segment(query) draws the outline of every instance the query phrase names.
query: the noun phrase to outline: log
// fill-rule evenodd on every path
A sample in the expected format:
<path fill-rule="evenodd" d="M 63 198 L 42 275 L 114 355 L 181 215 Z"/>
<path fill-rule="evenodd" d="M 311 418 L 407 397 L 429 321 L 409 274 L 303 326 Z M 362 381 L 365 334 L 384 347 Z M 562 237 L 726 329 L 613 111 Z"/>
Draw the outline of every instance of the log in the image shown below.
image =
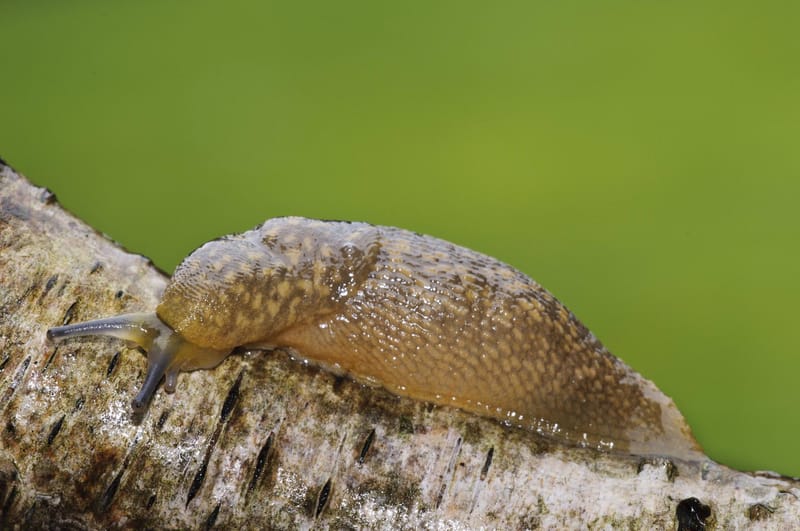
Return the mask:
<path fill-rule="evenodd" d="M 0 528 L 134 529 L 243 528 L 310 529 L 509 529 L 564 528 L 702 529 L 710 524 L 720 529 L 772 529 L 793 527 L 800 519 L 800 481 L 770 473 L 741 473 L 708 460 L 687 462 L 672 458 L 619 455 L 563 446 L 518 429 L 454 409 L 401 398 L 294 361 L 288 352 L 239 351 L 215 369 L 181 374 L 176 394 L 159 390 L 145 415 L 136 419 L 129 404 L 144 376 L 145 359 L 140 352 L 110 338 L 85 338 L 54 345 L 45 338 L 48 327 L 117 314 L 153 310 L 168 278 L 146 258 L 131 254 L 60 207 L 51 191 L 33 186 L 0 159 Z"/>

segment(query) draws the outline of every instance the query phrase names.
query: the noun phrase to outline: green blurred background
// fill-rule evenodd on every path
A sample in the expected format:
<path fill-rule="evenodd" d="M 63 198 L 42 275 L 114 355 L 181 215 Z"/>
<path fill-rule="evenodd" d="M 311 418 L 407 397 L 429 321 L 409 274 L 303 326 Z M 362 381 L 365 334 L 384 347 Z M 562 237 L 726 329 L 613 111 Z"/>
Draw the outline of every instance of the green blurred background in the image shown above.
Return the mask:
<path fill-rule="evenodd" d="M 0 155 L 34 182 L 52 189 L 66 207 L 100 230 L 169 271 L 193 248 L 218 235 L 247 229 L 269 217 L 288 214 L 371 221 L 433 234 L 503 259 L 533 276 L 563 301 L 617 354 L 676 399 L 710 456 L 730 466 L 800 475 L 797 326 L 800 165 L 800 46 L 797 3 L 708 2 L 422 2 L 102 1 L 4 1 L 0 5 Z"/>

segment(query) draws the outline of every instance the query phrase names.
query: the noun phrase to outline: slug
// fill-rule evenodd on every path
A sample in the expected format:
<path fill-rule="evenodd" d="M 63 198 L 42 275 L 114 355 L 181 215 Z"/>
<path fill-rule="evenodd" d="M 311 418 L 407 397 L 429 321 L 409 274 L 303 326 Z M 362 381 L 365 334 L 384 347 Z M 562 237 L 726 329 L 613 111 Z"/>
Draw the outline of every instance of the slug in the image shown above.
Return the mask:
<path fill-rule="evenodd" d="M 107 335 L 134 342 L 148 352 L 147 377 L 132 404 L 137 413 L 145 409 L 163 377 L 167 393 L 173 393 L 180 371 L 214 368 L 237 347 L 288 348 L 298 357 L 406 397 L 451 406 L 528 429 L 572 445 L 644 455 L 665 455 L 696 459 L 703 455 L 689 428 L 672 401 L 648 381 L 607 351 L 589 330 L 553 296 L 525 274 L 493 258 L 443 240 L 397 228 L 358 223 L 287 217 L 271 219 L 250 231 L 205 243 L 182 261 L 169 282 L 154 313 L 130 314 L 52 328 L 47 333 L 54 340 L 83 335 Z"/>

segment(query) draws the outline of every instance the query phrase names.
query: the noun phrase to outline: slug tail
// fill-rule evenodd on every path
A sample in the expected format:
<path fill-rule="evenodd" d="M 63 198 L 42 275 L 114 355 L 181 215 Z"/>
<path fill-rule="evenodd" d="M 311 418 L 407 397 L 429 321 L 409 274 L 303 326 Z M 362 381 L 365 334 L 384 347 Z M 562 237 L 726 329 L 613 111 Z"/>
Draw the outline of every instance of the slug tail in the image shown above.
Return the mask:
<path fill-rule="evenodd" d="M 652 425 L 640 426 L 633 424 L 627 434 L 631 453 L 638 455 L 670 456 L 689 461 L 701 461 L 707 458 L 703 452 L 701 447 L 694 437 L 688 424 L 674 402 L 662 392 L 650 381 L 641 376 L 637 375 L 641 389 L 647 399 L 659 405 L 661 414 L 660 419 L 652 419 Z"/>

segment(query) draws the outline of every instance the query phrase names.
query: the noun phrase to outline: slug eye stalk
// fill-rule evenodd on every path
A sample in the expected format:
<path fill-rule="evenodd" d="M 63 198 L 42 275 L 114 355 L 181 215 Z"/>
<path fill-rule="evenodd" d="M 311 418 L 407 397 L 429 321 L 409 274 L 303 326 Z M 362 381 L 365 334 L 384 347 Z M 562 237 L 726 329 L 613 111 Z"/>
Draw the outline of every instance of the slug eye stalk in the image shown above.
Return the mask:
<path fill-rule="evenodd" d="M 50 328 L 46 333 L 49 339 L 57 342 L 67 338 L 94 335 L 114 337 L 132 342 L 148 351 L 155 337 L 164 332 L 172 333 L 171 329 L 166 325 L 153 313 L 133 313 Z"/>
<path fill-rule="evenodd" d="M 146 377 L 140 390 L 132 402 L 134 413 L 138 415 L 142 414 L 151 400 L 162 378 L 165 378 L 165 392 L 174 393 L 178 373 L 183 370 L 214 367 L 227 353 L 199 347 L 185 340 L 154 313 L 133 313 L 51 328 L 46 332 L 49 339 L 56 342 L 79 336 L 108 336 L 131 342 L 141 347 L 147 352 L 148 364 Z"/>

